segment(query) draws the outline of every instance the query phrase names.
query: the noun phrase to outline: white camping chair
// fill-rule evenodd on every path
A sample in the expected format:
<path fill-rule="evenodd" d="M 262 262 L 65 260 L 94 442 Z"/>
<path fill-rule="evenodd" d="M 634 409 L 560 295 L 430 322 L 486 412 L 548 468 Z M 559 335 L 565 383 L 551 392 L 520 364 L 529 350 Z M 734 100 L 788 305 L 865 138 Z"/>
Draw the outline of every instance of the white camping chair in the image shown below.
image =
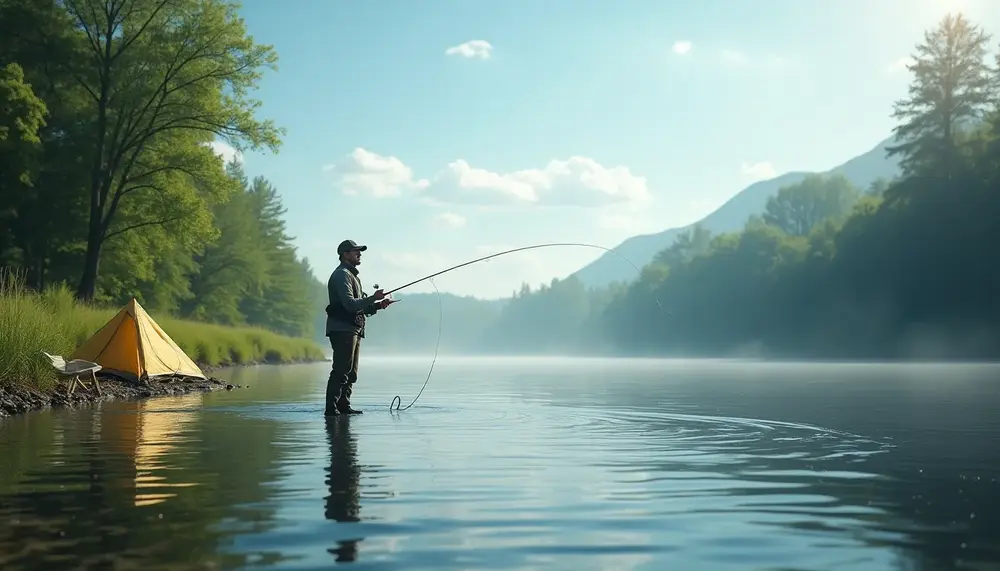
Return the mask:
<path fill-rule="evenodd" d="M 80 378 L 83 375 L 89 373 L 99 396 L 102 394 L 99 382 L 96 376 L 96 372 L 101 370 L 101 366 L 95 363 L 80 359 L 76 359 L 66 362 L 63 357 L 51 355 L 43 351 L 43 354 L 50 360 L 51 364 L 56 370 L 61 377 L 71 377 L 70 383 L 67 394 L 72 394 L 78 384 L 83 386 L 86 390 L 90 388 L 87 382 Z"/>

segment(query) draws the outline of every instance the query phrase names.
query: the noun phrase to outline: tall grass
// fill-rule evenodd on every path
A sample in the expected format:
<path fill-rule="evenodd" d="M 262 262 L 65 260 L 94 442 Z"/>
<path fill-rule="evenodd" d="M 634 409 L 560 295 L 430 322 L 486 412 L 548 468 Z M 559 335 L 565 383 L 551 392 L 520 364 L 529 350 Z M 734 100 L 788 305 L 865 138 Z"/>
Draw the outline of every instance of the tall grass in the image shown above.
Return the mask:
<path fill-rule="evenodd" d="M 64 284 L 39 293 L 26 288 L 21 274 L 0 269 L 0 384 L 18 384 L 47 388 L 56 377 L 42 351 L 67 357 L 80 345 L 113 317 L 120 308 L 100 308 L 78 303 Z M 235 328 L 156 315 L 151 312 L 152 317 L 180 347 L 186 354 L 201 365 L 215 366 L 253 362 L 284 362 L 322 359 L 325 355 L 317 344 L 307 339 L 286 337 L 263 329 L 250 327 Z"/>

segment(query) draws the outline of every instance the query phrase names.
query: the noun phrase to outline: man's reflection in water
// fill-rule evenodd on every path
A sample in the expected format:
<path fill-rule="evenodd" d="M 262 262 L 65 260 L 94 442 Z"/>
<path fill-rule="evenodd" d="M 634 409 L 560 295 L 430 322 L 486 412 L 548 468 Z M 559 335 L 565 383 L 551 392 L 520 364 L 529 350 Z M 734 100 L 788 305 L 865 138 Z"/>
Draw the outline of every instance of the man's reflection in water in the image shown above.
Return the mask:
<path fill-rule="evenodd" d="M 330 465 L 326 482 L 329 492 L 326 498 L 325 511 L 326 519 L 341 522 L 359 522 L 360 496 L 359 487 L 360 471 L 357 460 L 356 443 L 350 432 L 350 418 L 343 416 L 325 417 L 330 453 Z M 362 538 L 338 541 L 338 547 L 327 550 L 335 556 L 337 562 L 352 562 L 356 560 L 358 551 L 357 544 Z"/>

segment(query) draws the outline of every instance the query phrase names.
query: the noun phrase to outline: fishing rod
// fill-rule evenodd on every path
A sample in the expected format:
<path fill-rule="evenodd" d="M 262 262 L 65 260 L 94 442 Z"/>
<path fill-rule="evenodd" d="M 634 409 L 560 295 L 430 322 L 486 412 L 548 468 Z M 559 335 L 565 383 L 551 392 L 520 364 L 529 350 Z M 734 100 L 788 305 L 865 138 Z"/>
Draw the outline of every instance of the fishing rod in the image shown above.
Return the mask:
<path fill-rule="evenodd" d="M 453 266 L 397 287 L 389 291 L 385 292 L 386 296 L 424 281 L 463 267 L 493 258 L 522 251 L 550 247 L 577 246 L 584 247 L 597 248 L 616 255 L 628 263 L 641 274 L 641 270 L 633 263 L 620 253 L 612 249 L 597 245 L 585 243 L 566 242 L 564 243 L 549 243 L 520 247 L 507 250 L 485 256 Z"/>
<path fill-rule="evenodd" d="M 641 277 L 641 269 L 630 260 L 620 253 L 612 249 L 595 244 L 572 242 L 561 242 L 559 243 L 547 243 L 521 247 L 506 250 L 461 263 L 410 282 L 385 292 L 385 296 L 430 279 L 437 294 L 439 305 L 439 324 L 436 345 L 430 368 L 421 389 L 411 403 L 404 408 L 400 408 L 401 399 L 398 395 L 393 398 L 389 408 L 390 412 L 406 410 L 412 406 L 420 396 L 429 382 L 437 358 L 441 340 L 443 317 L 443 306 L 441 293 L 434 282 L 433 278 L 460 268 L 501 256 L 528 250 L 553 247 L 585 247 L 599 249 L 617 256 L 633 267 Z M 654 301 L 660 309 L 664 309 L 658 297 L 654 297 Z"/>

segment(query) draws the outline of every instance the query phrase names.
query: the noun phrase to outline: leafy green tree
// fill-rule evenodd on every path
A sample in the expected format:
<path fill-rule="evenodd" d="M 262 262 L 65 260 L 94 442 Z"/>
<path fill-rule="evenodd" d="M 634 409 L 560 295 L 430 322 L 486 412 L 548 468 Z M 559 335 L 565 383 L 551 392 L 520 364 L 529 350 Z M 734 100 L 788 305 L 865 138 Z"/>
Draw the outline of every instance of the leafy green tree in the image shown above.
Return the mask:
<path fill-rule="evenodd" d="M 817 224 L 829 218 L 837 218 L 847 214 L 860 194 L 857 188 L 845 177 L 841 175 L 826 176 L 810 174 L 801 182 L 783 187 L 772 197 L 768 199 L 763 216 L 763 221 L 780 229 L 790 236 L 807 236 Z"/>
<path fill-rule="evenodd" d="M 79 138 L 75 136 L 87 121 L 87 116 L 83 111 L 85 102 L 77 93 L 75 78 L 55 68 L 74 54 L 76 33 L 64 9 L 57 2 L 39 2 L 31 0 L 0 0 L 0 66 L 15 62 L 23 68 L 25 80 L 47 108 L 45 124 L 37 131 L 41 144 L 35 156 L 38 160 L 31 172 L 31 187 L 6 185 L 3 195 L 17 203 L 7 228 L 14 247 L 6 249 L 2 263 L 18 266 L 26 273 L 28 286 L 42 289 L 50 280 L 77 279 L 67 268 L 81 259 L 80 227 L 85 211 L 79 212 L 84 197 L 81 183 L 87 172 L 81 166 Z"/>
<path fill-rule="evenodd" d="M 40 129 L 44 126 L 48 110 L 45 104 L 34 92 L 30 84 L 26 83 L 23 69 L 17 63 L 10 63 L 0 69 L 0 191 L 0 262 L 2 266 L 12 254 L 19 236 L 16 227 L 25 222 L 17 216 L 24 204 L 33 198 L 33 179 L 38 169 L 41 149 Z"/>
<path fill-rule="evenodd" d="M 712 238 L 711 232 L 699 224 L 679 234 L 671 245 L 654 256 L 653 263 L 662 265 L 668 268 L 675 267 L 688 262 L 696 256 L 704 254 L 709 251 Z"/>
<path fill-rule="evenodd" d="M 89 220 L 86 251 L 77 293 L 81 299 L 93 299 L 97 283 L 102 249 L 108 240 L 139 228 L 169 225 L 173 232 L 204 240 L 211 235 L 207 222 L 207 198 L 216 198 L 226 187 L 216 157 L 206 145 L 218 136 L 239 146 L 278 148 L 280 131 L 269 121 L 259 121 L 252 116 L 258 104 L 246 95 L 260 77 L 260 68 L 274 65 L 277 57 L 269 46 L 255 45 L 232 6 L 219 0 L 80 0 L 64 5 L 78 32 L 76 53 L 61 64 L 61 71 L 75 79 L 93 112 L 91 124 L 79 134 L 89 151 Z"/>
<path fill-rule="evenodd" d="M 30 84 L 26 83 L 23 69 L 17 63 L 10 63 L 0 69 L 0 105 L 4 112 L 0 117 L 0 152 L 9 153 L 17 151 L 17 145 L 38 145 L 41 141 L 38 135 L 39 130 L 44 126 L 47 109 L 44 102 L 36 96 Z M 17 176 L 24 184 L 30 184 L 30 179 L 22 173 Z M 13 165 L 5 164 L 8 168 Z"/>

